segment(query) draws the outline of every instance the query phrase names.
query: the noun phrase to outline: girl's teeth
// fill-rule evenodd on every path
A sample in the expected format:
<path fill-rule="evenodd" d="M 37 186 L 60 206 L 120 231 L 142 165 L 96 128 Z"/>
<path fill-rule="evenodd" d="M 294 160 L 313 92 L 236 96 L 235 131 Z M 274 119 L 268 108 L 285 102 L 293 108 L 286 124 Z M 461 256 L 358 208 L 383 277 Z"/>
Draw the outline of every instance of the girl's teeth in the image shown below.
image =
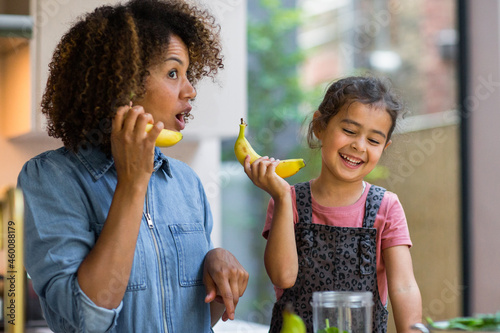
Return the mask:
<path fill-rule="evenodd" d="M 357 161 L 353 160 L 348 157 L 344 155 L 341 155 L 343 158 L 352 163 L 357 164 L 361 163 L 361 161 Z"/>

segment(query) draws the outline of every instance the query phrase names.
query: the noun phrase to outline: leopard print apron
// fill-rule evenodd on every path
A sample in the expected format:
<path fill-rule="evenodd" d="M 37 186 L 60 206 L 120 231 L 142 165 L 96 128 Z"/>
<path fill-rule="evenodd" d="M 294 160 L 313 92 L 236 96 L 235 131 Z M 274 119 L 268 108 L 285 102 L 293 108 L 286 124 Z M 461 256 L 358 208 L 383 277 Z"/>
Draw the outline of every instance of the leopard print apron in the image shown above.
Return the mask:
<path fill-rule="evenodd" d="M 299 264 L 299 268 L 295 285 L 289 289 L 285 289 L 282 296 L 274 305 L 270 329 L 270 333 L 280 333 L 282 325 L 282 312 L 287 304 L 291 304 L 294 310 L 305 322 L 308 333 L 313 333 L 312 295 L 314 291 L 370 291 L 374 294 L 373 319 L 372 331 L 379 333 L 386 333 L 387 327 L 388 311 L 381 302 L 378 289 L 376 263 L 376 230 L 374 226 L 376 215 L 385 192 L 384 188 L 372 185 L 367 196 L 363 224 L 363 228 L 338 227 L 312 223 L 312 216 L 310 182 L 295 184 L 297 209 L 299 220 L 295 227 L 295 233 Z"/>

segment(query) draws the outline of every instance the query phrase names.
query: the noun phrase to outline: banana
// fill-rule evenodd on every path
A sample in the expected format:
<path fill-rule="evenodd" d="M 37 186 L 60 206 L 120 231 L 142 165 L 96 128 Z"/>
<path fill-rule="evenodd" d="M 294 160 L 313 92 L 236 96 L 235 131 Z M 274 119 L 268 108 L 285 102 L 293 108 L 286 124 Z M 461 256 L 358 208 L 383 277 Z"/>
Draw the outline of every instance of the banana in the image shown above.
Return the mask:
<path fill-rule="evenodd" d="M 243 166 L 246 155 L 250 155 L 250 163 L 252 163 L 256 160 L 262 156 L 258 155 L 245 137 L 245 129 L 247 125 L 241 117 L 241 122 L 238 136 L 234 146 L 234 151 L 237 159 Z M 281 161 L 276 168 L 276 172 L 280 177 L 285 178 L 289 177 L 295 174 L 302 168 L 306 165 L 303 159 L 287 159 Z"/>
<path fill-rule="evenodd" d="M 289 309 L 285 309 L 282 314 L 283 316 L 283 321 L 282 328 L 280 332 L 281 333 L 306 333 L 306 328 L 302 318 L 297 315 L 292 311 Z"/>
<path fill-rule="evenodd" d="M 169 147 L 174 145 L 178 143 L 183 137 L 182 133 L 165 129 L 163 129 L 160 133 L 156 140 L 155 145 L 159 147 Z M 151 124 L 147 124 L 146 127 L 146 132 L 148 132 L 152 129 L 153 125 Z"/>

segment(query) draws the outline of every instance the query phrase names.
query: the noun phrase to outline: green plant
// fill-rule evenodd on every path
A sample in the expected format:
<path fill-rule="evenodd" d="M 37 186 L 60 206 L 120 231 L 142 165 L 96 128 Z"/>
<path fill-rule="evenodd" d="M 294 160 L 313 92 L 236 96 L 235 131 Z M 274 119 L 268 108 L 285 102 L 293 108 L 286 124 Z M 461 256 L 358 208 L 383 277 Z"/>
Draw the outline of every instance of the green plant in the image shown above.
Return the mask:
<path fill-rule="evenodd" d="M 426 318 L 428 323 L 430 327 L 438 329 L 453 330 L 455 329 L 467 331 L 496 331 L 500 330 L 500 311 L 495 314 L 481 314 L 474 317 L 460 317 L 454 318 L 444 322 L 435 323 L 430 317 Z"/>

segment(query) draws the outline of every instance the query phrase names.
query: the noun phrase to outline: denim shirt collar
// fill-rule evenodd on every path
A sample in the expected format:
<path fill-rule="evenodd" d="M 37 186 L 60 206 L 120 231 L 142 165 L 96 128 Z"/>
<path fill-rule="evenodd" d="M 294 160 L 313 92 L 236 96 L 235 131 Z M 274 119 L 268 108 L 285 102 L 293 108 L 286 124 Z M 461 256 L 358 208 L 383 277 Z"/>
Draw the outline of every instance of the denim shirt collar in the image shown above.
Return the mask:
<path fill-rule="evenodd" d="M 112 157 L 107 158 L 106 154 L 96 147 L 92 147 L 94 146 L 85 149 L 81 149 L 75 154 L 80 161 L 86 168 L 96 181 L 100 178 L 114 165 L 114 161 Z M 167 157 L 162 153 L 158 147 L 155 147 L 154 158 L 154 169 L 155 173 L 161 166 L 166 173 L 172 179 L 172 174 L 170 169 L 170 165 Z"/>

